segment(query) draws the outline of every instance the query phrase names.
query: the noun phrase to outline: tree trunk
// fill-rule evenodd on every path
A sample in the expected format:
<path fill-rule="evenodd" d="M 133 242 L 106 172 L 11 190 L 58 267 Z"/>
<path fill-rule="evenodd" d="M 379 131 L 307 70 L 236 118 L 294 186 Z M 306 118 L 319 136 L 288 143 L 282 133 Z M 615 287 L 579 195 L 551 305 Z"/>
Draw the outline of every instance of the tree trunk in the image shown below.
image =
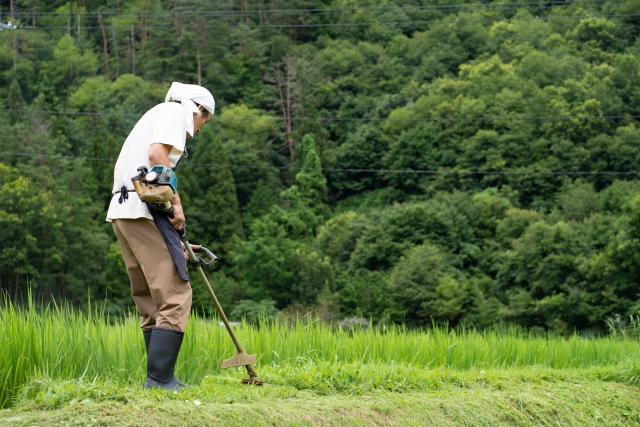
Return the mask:
<path fill-rule="evenodd" d="M 265 6 L 264 0 L 260 0 L 261 5 L 264 16 L 264 20 L 267 28 L 269 27 L 269 22 L 267 12 Z"/>
<path fill-rule="evenodd" d="M 120 69 L 119 56 L 117 47 L 117 43 L 115 29 L 116 28 L 112 27 L 112 34 L 114 51 L 116 56 L 116 80 L 119 76 Z"/>
<path fill-rule="evenodd" d="M 291 163 L 292 167 L 295 161 L 294 142 L 292 138 L 291 102 L 290 80 L 289 65 L 288 59 L 287 58 L 285 63 L 286 71 L 286 80 L 284 80 L 279 68 L 276 69 L 276 83 L 278 87 L 280 101 L 280 105 L 283 118 L 285 122 L 285 129 L 287 137 L 287 143 L 290 155 Z"/>
<path fill-rule="evenodd" d="M 235 17 L 234 8 L 233 0 L 230 0 L 230 9 L 232 16 L 232 26 L 236 26 L 236 21 Z"/>
<path fill-rule="evenodd" d="M 291 162 L 291 166 L 295 165 L 294 164 L 294 156 L 295 156 L 293 148 L 293 141 L 291 135 L 292 128 L 291 117 L 291 95 L 289 73 L 289 67 L 287 63 L 287 83 L 286 87 L 287 91 L 286 97 L 287 113 L 287 120 L 288 140 Z"/>
<path fill-rule="evenodd" d="M 131 28 L 131 41 L 132 61 L 133 61 L 132 68 L 132 73 L 135 77 L 136 73 L 136 60 L 135 41 L 134 26 L 132 23 Z"/>
<path fill-rule="evenodd" d="M 180 25 L 180 17 L 179 12 L 180 4 L 179 0 L 174 0 L 175 23 L 176 29 L 176 33 L 177 37 L 176 41 L 178 48 L 179 55 L 183 63 L 186 62 L 186 53 L 183 44 L 181 43 L 182 37 L 182 33 Z M 182 74 L 182 78 L 184 81 L 185 75 L 184 77 L 184 70 Z"/>
<path fill-rule="evenodd" d="M 103 40 L 103 48 L 105 59 L 105 76 L 109 79 L 108 55 L 107 44 L 107 39 L 103 20 L 101 12 L 98 12 L 98 19 L 102 34 Z"/>
<path fill-rule="evenodd" d="M 180 44 L 181 32 L 179 15 L 179 11 L 178 10 L 180 5 L 179 0 L 174 0 L 174 9 L 175 23 L 177 38 L 178 45 Z"/>
<path fill-rule="evenodd" d="M 16 47 L 17 43 L 15 30 L 12 32 L 14 33 L 13 42 L 13 60 L 14 70 L 18 69 L 17 68 L 17 62 Z M 12 20 L 10 24 L 15 25 L 15 15 L 14 0 L 10 0 L 10 11 Z"/>
<path fill-rule="evenodd" d="M 146 21 L 146 17 L 141 17 L 141 46 L 143 46 L 145 41 L 146 35 L 146 29 L 145 25 Z"/>
<path fill-rule="evenodd" d="M 198 85 L 202 86 L 202 79 L 201 66 L 200 51 L 198 48 L 197 53 L 197 65 L 198 81 Z"/>
<path fill-rule="evenodd" d="M 145 16 L 141 17 L 141 46 L 144 46 L 144 41 L 145 43 L 147 35 L 146 30 L 147 18 L 148 17 Z M 145 13 L 148 13 L 148 1 L 149 0 L 145 1 Z"/>

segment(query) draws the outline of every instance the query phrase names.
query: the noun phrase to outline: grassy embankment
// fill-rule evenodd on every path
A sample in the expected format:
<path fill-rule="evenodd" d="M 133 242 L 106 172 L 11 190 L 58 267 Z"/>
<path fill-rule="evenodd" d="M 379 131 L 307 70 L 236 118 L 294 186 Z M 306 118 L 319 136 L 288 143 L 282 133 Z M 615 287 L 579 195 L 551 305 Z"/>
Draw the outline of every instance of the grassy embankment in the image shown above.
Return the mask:
<path fill-rule="evenodd" d="M 234 353 L 225 331 L 214 323 L 199 319 L 191 320 L 177 371 L 180 378 L 196 386 L 179 394 L 142 390 L 140 386 L 144 376 L 144 345 L 136 321 L 115 320 L 64 310 L 16 310 L 4 307 L 0 311 L 0 403 L 9 409 L 0 412 L 0 425 L 63 425 L 70 422 L 91 425 L 408 425 L 616 425 L 640 423 L 640 346 L 637 340 L 616 336 L 584 339 L 580 337 L 533 336 L 512 328 L 482 332 L 441 330 L 410 331 L 395 327 L 382 330 L 337 331 L 320 324 L 245 326 L 237 329 L 244 346 L 260 355 L 257 371 L 269 384 L 263 387 L 247 387 L 235 381 L 244 375 L 239 369 L 220 373 L 218 363 Z"/>

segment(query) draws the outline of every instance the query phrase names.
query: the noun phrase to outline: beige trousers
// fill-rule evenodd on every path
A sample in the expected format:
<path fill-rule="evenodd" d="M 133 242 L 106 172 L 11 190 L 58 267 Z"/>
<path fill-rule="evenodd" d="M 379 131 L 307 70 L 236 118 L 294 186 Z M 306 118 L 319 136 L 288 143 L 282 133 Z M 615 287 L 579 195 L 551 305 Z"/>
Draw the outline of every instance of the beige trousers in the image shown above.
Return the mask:
<path fill-rule="evenodd" d="M 131 283 L 131 293 L 139 312 L 141 328 L 148 329 L 154 326 L 184 332 L 190 311 L 192 299 L 192 292 L 189 282 L 184 281 L 180 276 L 160 232 L 153 221 L 143 218 L 137 219 L 115 219 L 112 225 L 120 246 Z"/>

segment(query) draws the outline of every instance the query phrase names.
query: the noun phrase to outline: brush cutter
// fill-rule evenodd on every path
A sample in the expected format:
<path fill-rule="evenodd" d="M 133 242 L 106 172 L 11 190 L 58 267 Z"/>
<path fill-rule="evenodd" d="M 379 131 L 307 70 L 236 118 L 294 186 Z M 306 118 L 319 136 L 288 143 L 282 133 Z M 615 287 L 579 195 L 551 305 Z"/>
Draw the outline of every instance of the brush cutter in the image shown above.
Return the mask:
<path fill-rule="evenodd" d="M 138 174 L 131 178 L 135 191 L 138 195 L 141 201 L 148 203 L 151 208 L 165 212 L 169 217 L 173 218 L 173 209 L 171 206 L 170 201 L 174 196 L 178 189 L 178 179 L 175 173 L 172 169 L 162 165 L 154 165 L 149 172 L 148 167 L 142 166 L 137 168 Z"/>
<path fill-rule="evenodd" d="M 250 378 L 245 378 L 241 380 L 244 384 L 263 385 L 263 381 L 257 379 L 257 374 L 251 365 L 256 362 L 257 354 L 249 355 L 241 346 L 233 331 L 229 322 L 213 290 L 202 269 L 202 265 L 211 266 L 219 259 L 208 249 L 203 247 L 196 251 L 203 252 L 209 259 L 208 263 L 194 253 L 186 237 L 186 226 L 183 224 L 183 228 L 179 231 L 180 237 L 185 246 L 190 258 L 190 265 L 196 268 L 203 282 L 204 282 L 208 292 L 237 350 L 236 354 L 230 359 L 223 360 L 220 366 L 224 369 L 239 366 L 244 366 Z"/>

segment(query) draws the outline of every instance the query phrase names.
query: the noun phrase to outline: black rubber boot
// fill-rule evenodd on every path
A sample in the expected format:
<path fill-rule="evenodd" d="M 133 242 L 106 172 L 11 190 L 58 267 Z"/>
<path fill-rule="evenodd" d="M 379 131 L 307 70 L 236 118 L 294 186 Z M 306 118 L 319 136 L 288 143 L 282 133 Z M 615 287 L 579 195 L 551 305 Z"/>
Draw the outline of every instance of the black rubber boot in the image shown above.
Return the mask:
<path fill-rule="evenodd" d="M 174 373 L 175 366 L 182 342 L 184 333 L 177 331 L 162 328 L 154 327 L 150 336 L 150 340 L 147 355 L 147 377 L 143 387 L 148 388 L 161 388 L 167 390 L 179 390 L 187 385 L 175 378 Z"/>
<path fill-rule="evenodd" d="M 143 334 L 145 345 L 146 353 L 148 357 L 148 355 L 152 332 L 152 328 L 150 329 L 145 329 L 143 330 Z M 177 382 L 180 387 L 189 387 L 189 386 L 178 379 L 176 378 Z"/>
<path fill-rule="evenodd" d="M 145 347 L 147 355 L 148 355 L 150 341 L 151 339 L 152 329 L 143 329 L 143 334 L 145 345 Z"/>

